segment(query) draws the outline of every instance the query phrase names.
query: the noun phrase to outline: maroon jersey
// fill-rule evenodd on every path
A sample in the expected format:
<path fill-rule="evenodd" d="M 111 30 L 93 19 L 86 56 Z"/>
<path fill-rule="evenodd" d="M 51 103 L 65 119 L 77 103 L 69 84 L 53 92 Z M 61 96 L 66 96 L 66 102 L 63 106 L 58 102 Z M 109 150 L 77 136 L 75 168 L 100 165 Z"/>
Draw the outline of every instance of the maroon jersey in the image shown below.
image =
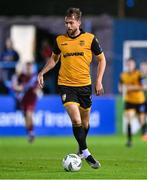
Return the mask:
<path fill-rule="evenodd" d="M 36 104 L 37 96 L 35 90 L 38 84 L 37 81 L 37 76 L 35 74 L 29 75 L 24 74 L 20 74 L 18 78 L 18 83 L 21 85 L 23 85 L 24 89 L 19 95 L 21 98 L 21 106 L 24 111 L 29 110 L 34 110 Z"/>

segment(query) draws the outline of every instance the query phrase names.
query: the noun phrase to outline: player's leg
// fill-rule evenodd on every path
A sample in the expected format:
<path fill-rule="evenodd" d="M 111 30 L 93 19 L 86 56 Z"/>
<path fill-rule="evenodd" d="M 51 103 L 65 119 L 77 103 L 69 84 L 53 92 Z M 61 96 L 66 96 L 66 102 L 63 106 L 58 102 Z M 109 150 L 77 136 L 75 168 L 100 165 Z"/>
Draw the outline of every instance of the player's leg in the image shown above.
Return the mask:
<path fill-rule="evenodd" d="M 84 129 L 82 127 L 80 113 L 78 105 L 76 103 L 73 103 L 65 105 L 66 110 L 70 118 L 72 123 L 72 127 L 74 136 L 77 141 L 80 148 L 82 149 L 86 149 L 87 147 L 86 142 Z"/>
<path fill-rule="evenodd" d="M 85 134 L 85 140 L 86 142 L 86 138 L 88 134 L 89 128 L 90 111 L 92 103 L 91 99 L 92 89 L 90 84 L 89 86 L 81 87 L 79 87 L 77 91 L 79 103 L 80 103 L 80 107 L 79 107 L 81 119 L 82 126 Z M 82 149 L 82 153 L 84 157 L 88 163 L 92 168 L 97 168 L 101 167 L 100 163 L 96 160 L 95 160 L 91 154 L 88 149 L 83 150 L 83 149 L 80 148 L 81 151 Z"/>
<path fill-rule="evenodd" d="M 147 101 L 146 99 L 145 106 L 145 122 L 147 125 Z"/>
<path fill-rule="evenodd" d="M 80 107 L 80 113 L 82 126 L 85 132 L 85 133 L 86 138 L 89 131 L 90 126 L 89 122 L 90 116 L 90 108 L 86 109 Z M 82 160 L 83 156 L 82 151 L 79 147 L 78 153 L 77 153 L 81 158 Z"/>
<path fill-rule="evenodd" d="M 147 141 L 147 127 L 145 119 L 145 104 L 141 104 L 137 106 L 137 113 L 139 121 L 141 125 L 141 128 L 142 140 Z"/>
<path fill-rule="evenodd" d="M 144 113 L 140 113 L 138 116 L 140 120 L 141 125 L 141 129 L 142 139 L 143 141 L 147 141 L 147 125 L 145 121 L 145 114 Z"/>
<path fill-rule="evenodd" d="M 26 97 L 22 100 L 21 105 L 22 112 L 24 113 L 25 122 L 25 125 L 28 137 L 28 140 L 30 143 L 34 141 L 35 136 L 34 131 L 33 118 L 33 114 L 36 104 L 37 101 L 35 100 L 37 100 L 36 97 L 32 98 Z"/>
<path fill-rule="evenodd" d="M 136 112 L 135 105 L 131 103 L 125 102 L 125 116 L 127 127 L 127 143 L 126 144 L 129 148 L 132 144 L 132 133 L 131 126 L 131 122 L 134 117 Z"/>
<path fill-rule="evenodd" d="M 90 125 L 89 121 L 90 119 L 90 112 L 92 103 L 91 99 L 92 89 L 90 84 L 89 86 L 87 86 L 79 88 L 79 94 L 78 92 L 79 96 L 78 97 L 80 105 L 80 112 L 82 125 L 85 132 L 86 137 L 89 131 Z"/>
<path fill-rule="evenodd" d="M 87 147 L 86 141 L 86 137 L 85 132 L 82 126 L 81 121 L 81 117 L 79 109 L 80 108 L 76 105 L 78 104 L 69 104 L 65 106 L 66 109 L 69 115 L 72 122 L 73 133 L 75 137 L 75 138 L 77 141 L 80 148 L 81 149 L 84 156 L 84 157 L 88 163 L 89 163 L 92 168 L 96 169 L 100 167 L 101 166 L 100 163 L 93 158 Z"/>
<path fill-rule="evenodd" d="M 59 92 L 61 96 L 62 102 L 63 103 L 65 108 L 68 113 L 72 123 L 73 133 L 81 149 L 87 148 L 87 146 L 85 140 L 85 134 L 81 124 L 81 119 L 80 115 L 79 106 L 80 105 L 78 100 L 77 93 L 77 89 L 76 87 L 72 87 L 60 85 L 58 87 Z"/>
<path fill-rule="evenodd" d="M 131 122 L 135 114 L 135 111 L 132 109 L 128 109 L 130 110 L 126 110 L 125 112 L 125 116 L 127 123 L 126 121 L 127 127 L 127 142 L 126 144 L 129 148 L 132 144 L 132 133 L 131 126 Z"/>
<path fill-rule="evenodd" d="M 81 118 L 82 126 L 85 132 L 86 137 L 88 133 L 89 132 L 90 124 L 89 122 L 90 118 L 90 108 L 86 109 L 80 107 L 80 114 Z"/>
<path fill-rule="evenodd" d="M 80 111 L 82 126 L 85 132 L 85 140 L 87 136 L 89 131 L 90 125 L 90 121 L 89 123 L 90 119 L 90 109 L 92 108 L 87 108 L 87 109 L 80 107 Z M 91 154 L 87 157 L 86 156 L 86 160 L 91 167 L 93 168 L 97 168 L 101 167 L 101 163 L 100 165 L 99 161 L 95 160 Z M 84 151 L 80 149 L 80 154 L 82 151 L 82 155 L 84 155 Z"/>
<path fill-rule="evenodd" d="M 145 106 L 145 119 L 146 129 L 147 131 L 147 101 L 146 99 Z"/>
<path fill-rule="evenodd" d="M 85 132 L 82 126 L 81 117 L 79 108 L 80 104 L 79 99 L 80 92 L 78 90 L 79 88 L 81 92 L 81 88 L 73 87 L 63 86 L 59 85 L 61 86 L 58 86 L 59 92 L 61 96 L 62 100 L 62 102 L 64 105 L 68 113 L 72 123 L 73 132 L 74 136 L 77 141 L 79 146 L 83 153 L 85 158 L 87 158 L 90 154 L 90 153 L 87 147 L 86 140 Z M 100 166 L 97 161 L 94 160 L 94 164 L 93 162 L 91 165 L 92 168 L 96 168 L 100 167 Z"/>
<path fill-rule="evenodd" d="M 34 138 L 34 132 L 33 117 L 33 111 L 31 110 L 26 110 L 24 114 L 25 118 L 26 129 L 27 131 L 28 136 L 28 140 L 30 143 L 33 142 Z"/>
<path fill-rule="evenodd" d="M 143 136 L 146 132 L 146 128 L 145 119 L 145 113 L 138 113 L 138 118 L 141 125 L 141 132 Z"/>

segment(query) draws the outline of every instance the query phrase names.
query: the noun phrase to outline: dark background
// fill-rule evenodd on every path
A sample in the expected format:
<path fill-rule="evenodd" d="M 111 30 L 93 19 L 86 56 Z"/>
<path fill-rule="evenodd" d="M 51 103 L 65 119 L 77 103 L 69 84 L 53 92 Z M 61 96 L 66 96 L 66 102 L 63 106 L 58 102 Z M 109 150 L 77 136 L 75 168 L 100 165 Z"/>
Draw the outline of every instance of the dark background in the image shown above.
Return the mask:
<path fill-rule="evenodd" d="M 106 13 L 114 17 L 124 17 L 143 18 L 147 18 L 147 0 L 41 0 L 11 0 L 0 0 L 0 15 L 3 16 L 8 16 L 23 15 L 27 16 L 34 15 L 45 15 L 43 16 L 50 15 L 64 15 L 67 8 L 71 7 L 71 6 L 75 7 L 79 7 L 83 11 L 83 15 L 97 15 L 101 14 Z"/>

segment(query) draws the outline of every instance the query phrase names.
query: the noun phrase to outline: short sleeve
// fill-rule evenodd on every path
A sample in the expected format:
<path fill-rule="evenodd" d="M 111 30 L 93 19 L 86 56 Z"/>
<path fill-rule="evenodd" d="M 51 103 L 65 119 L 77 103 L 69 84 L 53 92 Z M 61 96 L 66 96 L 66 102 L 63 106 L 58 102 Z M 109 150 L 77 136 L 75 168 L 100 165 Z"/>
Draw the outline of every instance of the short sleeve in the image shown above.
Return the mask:
<path fill-rule="evenodd" d="M 58 46 L 57 39 L 56 39 L 54 44 L 53 49 L 54 54 L 60 54 L 61 52 Z"/>
<path fill-rule="evenodd" d="M 94 54 L 97 55 L 101 54 L 103 52 L 102 48 L 101 48 L 97 38 L 95 37 L 94 37 L 91 45 L 91 49 Z"/>

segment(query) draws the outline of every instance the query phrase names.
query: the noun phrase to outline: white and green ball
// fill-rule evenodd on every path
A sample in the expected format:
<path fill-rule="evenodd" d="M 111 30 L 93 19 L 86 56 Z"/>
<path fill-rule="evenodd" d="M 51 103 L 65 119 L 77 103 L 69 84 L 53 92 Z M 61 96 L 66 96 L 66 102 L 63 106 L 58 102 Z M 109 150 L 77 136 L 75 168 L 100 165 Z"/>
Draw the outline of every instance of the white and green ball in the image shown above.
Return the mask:
<path fill-rule="evenodd" d="M 69 154 L 67 155 L 63 158 L 62 163 L 64 170 L 74 172 L 75 171 L 79 171 L 81 169 L 82 163 L 81 159 L 78 155 L 74 154 Z"/>

